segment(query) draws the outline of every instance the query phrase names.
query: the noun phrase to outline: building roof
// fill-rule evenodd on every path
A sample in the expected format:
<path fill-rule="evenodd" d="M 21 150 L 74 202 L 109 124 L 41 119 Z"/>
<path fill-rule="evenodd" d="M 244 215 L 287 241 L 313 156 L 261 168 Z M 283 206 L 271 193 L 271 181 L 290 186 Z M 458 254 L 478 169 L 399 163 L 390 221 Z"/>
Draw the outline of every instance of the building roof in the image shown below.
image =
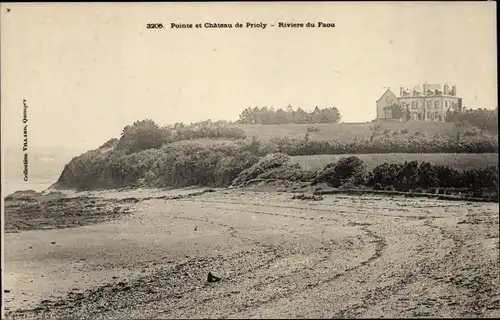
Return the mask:
<path fill-rule="evenodd" d="M 389 92 L 392 93 L 395 97 L 396 95 L 390 90 L 390 86 L 380 97 L 378 100 L 375 101 L 378 102 Z"/>

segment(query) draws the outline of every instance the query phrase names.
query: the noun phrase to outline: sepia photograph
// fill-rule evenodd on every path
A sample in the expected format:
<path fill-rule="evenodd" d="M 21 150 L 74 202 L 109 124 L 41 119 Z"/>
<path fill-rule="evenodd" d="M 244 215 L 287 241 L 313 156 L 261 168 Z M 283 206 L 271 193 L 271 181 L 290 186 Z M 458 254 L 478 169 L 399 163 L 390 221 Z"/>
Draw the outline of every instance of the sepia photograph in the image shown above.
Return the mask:
<path fill-rule="evenodd" d="M 0 7 L 2 319 L 233 319 L 442 318 L 500 318 L 499 189 L 496 2 L 434 1 L 312 2 L 174 2 L 0 3 Z"/>

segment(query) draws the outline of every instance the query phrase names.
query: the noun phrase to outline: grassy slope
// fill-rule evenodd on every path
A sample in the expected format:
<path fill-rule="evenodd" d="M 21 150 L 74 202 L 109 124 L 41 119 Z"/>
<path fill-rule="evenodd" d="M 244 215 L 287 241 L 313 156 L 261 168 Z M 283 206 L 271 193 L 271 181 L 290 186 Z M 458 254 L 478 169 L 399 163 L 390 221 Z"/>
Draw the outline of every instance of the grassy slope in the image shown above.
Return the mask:
<path fill-rule="evenodd" d="M 422 161 L 427 161 L 436 164 L 448 165 L 460 169 L 467 169 L 485 167 L 489 165 L 494 165 L 498 164 L 498 154 L 493 153 L 487 154 L 400 154 L 388 153 L 390 154 L 359 154 L 353 155 L 360 158 L 367 165 L 368 169 L 372 169 L 376 166 L 385 162 L 392 163 L 415 160 Z M 347 157 L 350 155 L 316 155 L 312 156 L 295 156 L 291 157 L 291 162 L 300 164 L 303 169 L 319 169 L 324 168 L 327 164 L 338 161 L 342 157 Z"/>
<path fill-rule="evenodd" d="M 321 124 L 309 125 L 292 124 L 282 125 L 256 125 L 246 124 L 234 126 L 244 130 L 248 139 L 254 136 L 264 140 L 275 137 L 303 138 L 309 127 L 319 128 L 319 132 L 310 132 L 310 139 L 323 140 L 337 139 L 343 141 L 351 141 L 355 138 L 369 138 L 371 134 L 370 127 L 373 123 L 362 123 Z M 392 163 L 415 160 L 448 165 L 460 169 L 466 169 L 482 167 L 498 164 L 498 154 L 399 154 L 389 153 L 387 154 L 358 154 L 354 155 L 363 160 L 369 169 L 385 162 Z M 424 132 L 431 136 L 437 133 L 444 136 L 456 137 L 457 129 L 453 123 L 438 123 L 410 121 L 408 122 L 387 121 L 381 122 L 382 130 L 400 131 L 405 127 L 411 134 L 416 131 Z M 338 159 L 350 155 L 313 155 L 311 156 L 295 156 L 290 158 L 293 163 L 298 163 L 305 169 L 320 169 L 330 163 L 338 161 Z M 176 144 L 193 143 L 198 143 L 202 145 L 219 144 L 219 143 L 233 145 L 234 141 L 201 139 L 195 140 L 176 142 Z"/>
<path fill-rule="evenodd" d="M 353 123 L 302 125 L 297 124 L 275 125 L 256 125 L 246 124 L 233 126 L 244 130 L 248 138 L 255 136 L 258 138 L 265 139 L 276 137 L 303 138 L 306 132 L 308 127 L 314 127 L 320 130 L 317 132 L 311 132 L 310 139 L 323 140 L 337 139 L 343 141 L 351 141 L 355 138 L 369 138 L 371 135 L 370 127 L 373 123 L 368 122 L 366 123 Z M 381 122 L 382 130 L 389 129 L 392 131 L 400 131 L 405 128 L 411 133 L 419 130 L 426 133 L 430 136 L 437 133 L 446 136 L 456 137 L 457 129 L 453 123 L 440 123 L 411 121 L 407 122 L 389 121 Z"/>

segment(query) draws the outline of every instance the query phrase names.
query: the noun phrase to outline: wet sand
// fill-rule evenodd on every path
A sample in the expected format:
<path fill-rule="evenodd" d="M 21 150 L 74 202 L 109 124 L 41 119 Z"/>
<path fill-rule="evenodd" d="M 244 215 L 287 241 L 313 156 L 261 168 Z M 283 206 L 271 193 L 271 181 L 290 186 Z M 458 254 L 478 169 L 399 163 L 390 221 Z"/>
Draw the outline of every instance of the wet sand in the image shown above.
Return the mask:
<path fill-rule="evenodd" d="M 31 220 L 32 227 L 5 234 L 5 266 L 4 299 L 7 316 L 13 318 L 191 318 L 412 317 L 500 317 L 500 288 L 498 244 L 499 211 L 497 204 L 447 201 L 433 199 L 372 196 L 327 195 L 320 199 L 292 199 L 294 194 L 283 192 L 264 192 L 236 189 L 204 193 L 191 189 L 170 191 L 140 190 L 121 192 L 90 192 L 77 195 L 87 200 L 72 200 L 72 209 L 78 201 L 85 207 L 91 199 L 106 206 L 124 208 L 107 220 L 82 222 L 76 227 L 63 227 L 61 223 L 53 230 L 38 230 Z M 222 278 L 221 282 L 206 282 L 209 271 Z"/>

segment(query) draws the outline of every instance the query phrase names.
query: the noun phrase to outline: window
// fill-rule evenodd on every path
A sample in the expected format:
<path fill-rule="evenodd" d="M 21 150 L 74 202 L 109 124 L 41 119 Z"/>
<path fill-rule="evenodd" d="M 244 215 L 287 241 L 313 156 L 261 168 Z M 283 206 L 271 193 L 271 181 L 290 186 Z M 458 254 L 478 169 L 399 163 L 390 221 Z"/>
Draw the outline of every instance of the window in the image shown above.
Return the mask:
<path fill-rule="evenodd" d="M 431 101 L 428 101 L 427 104 L 427 108 L 430 109 L 431 107 Z"/>
<path fill-rule="evenodd" d="M 417 103 L 418 102 L 414 101 L 412 103 L 412 109 L 416 109 L 417 107 Z"/>
<path fill-rule="evenodd" d="M 435 108 L 439 108 L 440 104 L 440 102 L 439 101 L 435 101 Z"/>
<path fill-rule="evenodd" d="M 445 108 L 448 108 L 448 101 L 445 101 Z"/>
<path fill-rule="evenodd" d="M 385 118 L 390 118 L 392 117 L 392 113 L 390 109 L 391 108 L 385 108 L 384 110 L 384 114 Z"/>

